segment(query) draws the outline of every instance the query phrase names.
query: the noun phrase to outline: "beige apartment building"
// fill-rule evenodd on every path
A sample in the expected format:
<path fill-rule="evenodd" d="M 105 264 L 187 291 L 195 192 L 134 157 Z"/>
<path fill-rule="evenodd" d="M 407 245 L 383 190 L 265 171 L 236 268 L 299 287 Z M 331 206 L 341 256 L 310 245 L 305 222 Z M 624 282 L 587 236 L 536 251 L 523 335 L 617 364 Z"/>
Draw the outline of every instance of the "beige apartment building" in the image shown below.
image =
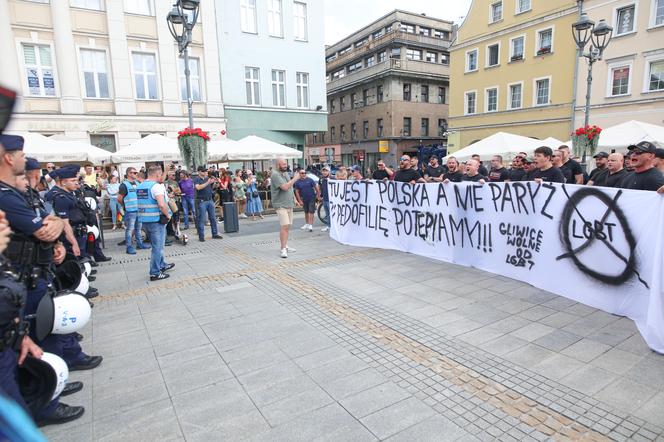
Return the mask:
<path fill-rule="evenodd" d="M 630 120 L 636 120 L 659 125 L 664 124 L 664 0 L 585 0 L 582 8 L 596 24 L 602 18 L 614 28 L 613 37 L 601 60 L 594 64 L 591 94 L 590 123 L 605 128 Z M 574 127 L 583 126 L 586 89 L 587 65 L 585 59 L 580 63 L 577 85 L 577 98 Z"/>
<path fill-rule="evenodd" d="M 187 125 L 186 91 L 183 60 L 179 56 L 176 44 L 167 27 L 166 16 L 173 2 L 158 0 L 0 0 L 0 52 L 4 55 L 0 67 L 0 83 L 19 92 L 20 98 L 9 130 L 37 132 L 46 135 L 61 135 L 92 143 L 112 152 L 150 133 L 160 133 L 173 138 Z M 226 126 L 222 101 L 214 1 L 202 2 L 199 21 L 194 30 L 193 41 L 190 46 L 195 125 L 209 131 L 217 137 Z"/>
<path fill-rule="evenodd" d="M 328 131 L 308 134 L 305 158 L 309 163 L 324 162 L 341 162 L 346 165 L 363 163 L 366 167 L 373 167 L 380 158 L 390 165 L 396 165 L 398 156 L 404 153 L 414 153 L 420 145 L 445 145 L 448 113 L 449 81 L 449 47 L 453 37 L 453 23 L 396 9 L 326 49 L 327 96 L 328 106 Z"/>

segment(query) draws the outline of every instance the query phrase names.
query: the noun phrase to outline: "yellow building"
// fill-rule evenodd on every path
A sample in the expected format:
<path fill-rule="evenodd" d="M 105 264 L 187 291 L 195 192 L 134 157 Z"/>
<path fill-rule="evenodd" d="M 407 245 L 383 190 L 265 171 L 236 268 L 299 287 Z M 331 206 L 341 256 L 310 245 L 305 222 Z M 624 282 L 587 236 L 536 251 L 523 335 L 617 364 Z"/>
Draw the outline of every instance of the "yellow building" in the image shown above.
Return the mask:
<path fill-rule="evenodd" d="M 553 137 L 563 140 L 569 139 L 572 110 L 576 48 L 570 27 L 579 18 L 575 0 L 473 0 L 469 12 L 458 31 L 457 38 L 451 49 L 450 80 L 451 85 L 449 151 L 452 152 L 499 131 L 542 139 Z"/>

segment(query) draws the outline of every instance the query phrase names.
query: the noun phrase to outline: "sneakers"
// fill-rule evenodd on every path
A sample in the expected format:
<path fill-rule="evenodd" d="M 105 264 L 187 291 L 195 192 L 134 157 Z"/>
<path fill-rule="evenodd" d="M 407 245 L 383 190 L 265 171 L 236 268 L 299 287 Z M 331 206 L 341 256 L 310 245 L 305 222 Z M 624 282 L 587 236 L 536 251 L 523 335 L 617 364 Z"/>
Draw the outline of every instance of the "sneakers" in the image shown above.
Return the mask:
<path fill-rule="evenodd" d="M 175 263 L 167 263 L 166 266 L 161 269 L 161 271 L 162 273 L 172 269 L 175 267 Z"/>
<path fill-rule="evenodd" d="M 289 246 L 286 247 L 286 248 L 288 252 L 292 252 L 290 253 L 296 252 L 296 249 Z"/>
<path fill-rule="evenodd" d="M 150 249 L 151 247 L 151 245 L 149 244 L 142 244 L 139 246 L 137 246 L 137 248 L 143 250 Z"/>
<path fill-rule="evenodd" d="M 288 256 L 288 252 L 287 248 L 282 248 L 280 254 L 281 258 L 287 258 Z"/>
<path fill-rule="evenodd" d="M 310 233 L 311 232 L 313 231 L 313 227 L 312 225 L 308 225 L 308 229 Z"/>
<path fill-rule="evenodd" d="M 309 224 L 305 224 L 299 229 L 301 230 L 305 230 L 309 229 Z"/>
<path fill-rule="evenodd" d="M 170 276 L 169 274 L 162 272 L 156 275 L 150 275 L 150 282 L 162 280 L 169 278 Z"/>
<path fill-rule="evenodd" d="M 321 232 L 325 232 L 329 231 L 329 227 L 325 226 L 327 227 L 322 228 L 321 231 Z"/>
<path fill-rule="evenodd" d="M 213 235 L 212 238 L 215 239 L 223 239 L 223 236 L 218 234 L 217 235 Z"/>
<path fill-rule="evenodd" d="M 137 253 L 135 249 L 133 247 L 129 246 L 128 248 L 127 246 L 126 252 L 127 254 L 134 255 Z"/>

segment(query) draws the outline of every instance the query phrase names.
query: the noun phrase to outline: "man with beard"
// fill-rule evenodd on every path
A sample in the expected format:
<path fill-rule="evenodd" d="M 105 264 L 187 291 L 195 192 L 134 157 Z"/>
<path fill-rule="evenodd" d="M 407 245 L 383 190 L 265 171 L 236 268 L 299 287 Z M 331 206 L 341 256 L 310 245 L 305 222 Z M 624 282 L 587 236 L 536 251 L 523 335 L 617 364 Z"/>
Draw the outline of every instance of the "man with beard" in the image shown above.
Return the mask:
<path fill-rule="evenodd" d="M 589 181 L 588 185 L 608 187 L 619 187 L 622 181 L 628 173 L 624 168 L 624 158 L 622 154 L 617 153 L 613 153 L 608 156 L 606 169 L 595 175 L 594 180 Z"/>
<path fill-rule="evenodd" d="M 632 164 L 634 171 L 627 175 L 619 186 L 626 189 L 647 190 L 655 191 L 664 185 L 664 176 L 654 165 L 654 161 L 656 150 L 655 145 L 647 141 L 643 141 L 633 145 L 627 146 L 632 155 Z"/>
<path fill-rule="evenodd" d="M 569 184 L 584 184 L 583 169 L 579 163 L 570 157 L 570 151 L 568 145 L 562 145 L 557 149 L 562 152 L 562 162 L 561 169 L 568 169 L 570 172 L 570 178 L 565 181 Z"/>
<path fill-rule="evenodd" d="M 536 167 L 530 175 L 530 179 L 540 183 L 547 182 L 565 183 L 565 177 L 559 168 L 553 166 L 552 159 L 553 153 L 552 149 L 546 146 L 542 146 L 535 149 L 534 165 Z"/>
<path fill-rule="evenodd" d="M 462 178 L 462 181 L 478 182 L 481 184 L 485 184 L 486 180 L 485 176 L 479 173 L 480 164 L 478 160 L 471 159 L 466 162 L 465 169 L 465 173 Z"/>
<path fill-rule="evenodd" d="M 478 173 L 485 177 L 487 176 L 489 172 L 482 162 L 479 154 L 474 154 L 470 157 L 479 163 Z"/>
<path fill-rule="evenodd" d="M 447 182 L 462 182 L 463 174 L 460 170 L 459 164 L 458 160 L 454 157 L 448 157 L 447 162 L 447 167 L 448 171 L 440 179 Z"/>
<path fill-rule="evenodd" d="M 493 155 L 491 162 L 491 170 L 488 177 L 490 182 L 503 182 L 508 180 L 509 174 L 507 170 L 503 165 L 503 160 L 502 156 L 498 155 Z"/>
<path fill-rule="evenodd" d="M 281 158 L 276 161 L 276 164 L 271 176 L 271 205 L 275 208 L 280 224 L 280 232 L 279 234 L 281 251 L 279 255 L 283 258 L 288 258 L 288 253 L 296 250 L 288 247 L 289 229 L 293 222 L 293 208 L 295 204 L 295 200 L 293 186 L 299 178 L 298 174 L 294 174 L 292 178 L 287 175 L 288 165 L 285 159 Z"/>
<path fill-rule="evenodd" d="M 565 178 L 565 183 L 569 183 L 571 179 L 571 170 L 566 168 L 565 169 L 561 168 L 563 163 L 563 154 L 561 150 L 553 151 L 552 162 L 553 166 L 560 169 L 563 174 Z"/>
<path fill-rule="evenodd" d="M 607 170 L 607 164 L 609 155 L 607 152 L 601 151 L 594 155 L 593 159 L 594 157 L 596 164 L 596 168 L 591 171 L 589 175 L 589 182 L 592 181 L 594 182 L 597 174 L 603 172 Z"/>
<path fill-rule="evenodd" d="M 439 181 L 438 180 L 444 173 L 444 167 L 438 164 L 438 158 L 434 155 L 432 155 L 429 160 L 429 164 L 426 168 L 425 175 L 425 180 L 429 182 Z"/>
<path fill-rule="evenodd" d="M 524 178 L 526 173 L 523 167 L 525 156 L 519 154 L 513 159 L 512 163 L 511 168 L 508 172 L 508 176 L 506 181 L 514 182 L 516 181 L 520 181 Z"/>
<path fill-rule="evenodd" d="M 399 169 L 394 175 L 394 181 L 401 182 L 406 182 L 412 184 L 419 182 L 425 182 L 417 170 L 413 169 L 411 159 L 408 155 L 402 155 L 400 159 Z"/>

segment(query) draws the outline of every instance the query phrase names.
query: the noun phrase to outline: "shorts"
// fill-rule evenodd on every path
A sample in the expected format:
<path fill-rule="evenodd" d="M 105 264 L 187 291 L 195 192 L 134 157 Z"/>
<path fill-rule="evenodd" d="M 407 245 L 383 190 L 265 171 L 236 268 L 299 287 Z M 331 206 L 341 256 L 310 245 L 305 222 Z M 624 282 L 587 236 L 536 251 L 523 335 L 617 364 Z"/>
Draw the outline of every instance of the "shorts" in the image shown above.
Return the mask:
<path fill-rule="evenodd" d="M 312 201 L 303 201 L 303 209 L 306 214 L 311 214 L 315 213 L 316 205 L 316 201 L 314 200 L 310 200 Z"/>
<path fill-rule="evenodd" d="M 288 226 L 293 224 L 293 209 L 291 208 L 277 208 L 276 211 L 279 220 L 280 226 Z"/>

